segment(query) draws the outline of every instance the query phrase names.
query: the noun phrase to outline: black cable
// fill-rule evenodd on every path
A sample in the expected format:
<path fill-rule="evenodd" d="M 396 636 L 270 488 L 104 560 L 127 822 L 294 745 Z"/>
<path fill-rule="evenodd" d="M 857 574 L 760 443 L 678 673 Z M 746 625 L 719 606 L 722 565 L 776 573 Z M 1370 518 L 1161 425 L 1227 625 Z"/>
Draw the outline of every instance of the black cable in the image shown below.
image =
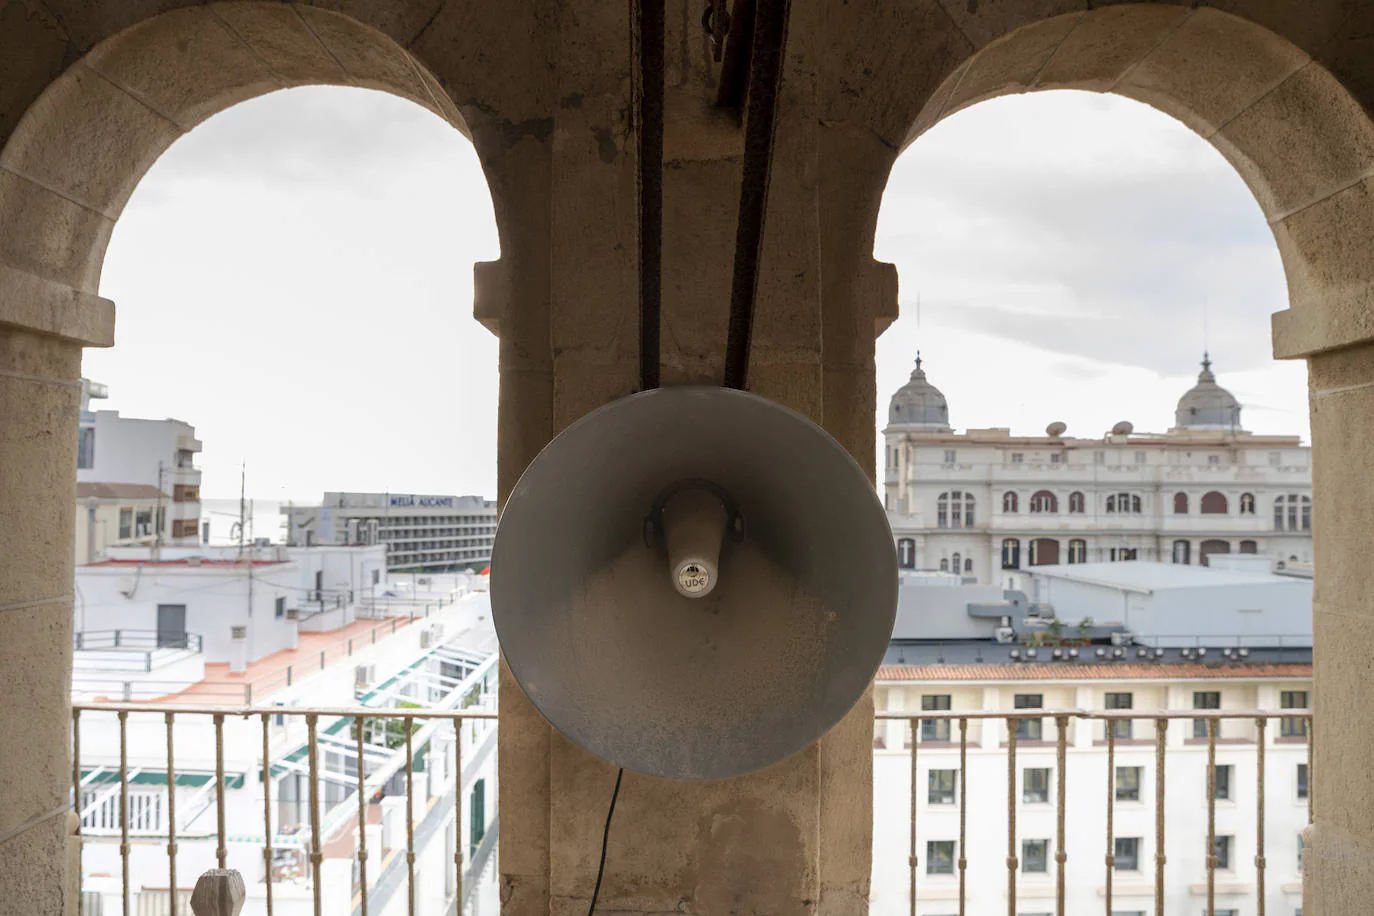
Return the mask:
<path fill-rule="evenodd" d="M 790 2 L 786 0 L 757 0 L 755 8 L 751 63 L 747 99 L 742 178 L 733 272 L 724 379 L 724 387 L 744 389 L 747 385 L 752 328 L 760 267 L 778 97 L 781 89 Z"/>
<path fill-rule="evenodd" d="M 621 768 L 618 773 L 617 778 L 607 814 L 603 837 L 600 860 L 596 881 L 587 916 L 593 916 L 598 898 L 604 872 L 610 827 L 623 775 L 625 769 Z"/>
<path fill-rule="evenodd" d="M 660 379 L 660 353 L 663 175 L 665 105 L 665 0 L 635 0 L 633 6 L 638 35 L 637 62 L 638 89 L 639 237 L 640 389 L 646 390 L 658 387 Z"/>

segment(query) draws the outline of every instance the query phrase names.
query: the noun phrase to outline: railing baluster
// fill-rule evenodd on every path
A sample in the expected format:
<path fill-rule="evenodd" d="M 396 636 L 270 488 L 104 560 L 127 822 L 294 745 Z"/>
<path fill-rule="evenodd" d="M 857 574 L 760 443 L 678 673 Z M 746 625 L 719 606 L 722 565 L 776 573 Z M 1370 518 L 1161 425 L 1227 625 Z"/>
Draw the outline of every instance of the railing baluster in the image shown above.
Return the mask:
<path fill-rule="evenodd" d="M 917 898 L 917 869 L 918 865 L 917 844 L 917 803 L 918 781 L 917 746 L 918 731 L 916 719 L 908 719 L 911 736 L 910 778 L 911 789 L 910 808 L 909 871 L 909 906 L 910 916 L 916 916 Z"/>
<path fill-rule="evenodd" d="M 414 865 L 415 861 L 414 838 L 413 761 L 412 738 L 413 718 L 407 717 L 403 720 L 405 729 L 406 775 L 406 845 L 408 912 L 409 916 L 414 916 L 416 909 L 416 897 L 414 879 Z"/>
<path fill-rule="evenodd" d="M 176 813 L 176 791 L 174 769 L 174 713 L 169 711 L 164 713 L 166 728 L 167 761 L 168 823 L 168 838 L 167 851 L 169 862 L 169 882 L 170 916 L 177 916 L 179 905 L 176 862 L 177 850 Z"/>
<path fill-rule="evenodd" d="M 1069 720 L 1067 716 L 1061 715 L 1056 717 L 1058 729 L 1057 742 L 1057 828 L 1056 851 L 1057 872 L 1056 883 L 1056 916 L 1065 916 L 1066 874 L 1066 791 L 1067 735 Z"/>
<path fill-rule="evenodd" d="M 959 884 L 959 916 L 965 916 L 966 900 L 966 810 L 967 740 L 968 719 L 962 716 L 959 721 L 960 733 L 959 802 L 960 806 L 959 819 L 959 855 L 958 862 Z"/>
<path fill-rule="evenodd" d="M 265 899 L 267 916 L 272 916 L 273 910 L 273 856 L 271 814 L 271 790 L 272 784 L 270 768 L 270 714 L 263 713 L 261 717 L 262 725 L 262 779 L 264 795 L 264 851 Z"/>
<path fill-rule="evenodd" d="M 317 714 L 307 714 L 309 787 L 310 844 L 311 880 L 313 896 L 314 916 L 322 916 L 322 898 L 321 875 L 322 856 L 321 852 L 319 782 L 317 730 Z"/>
<path fill-rule="evenodd" d="M 1315 741 L 1314 727 L 1315 723 L 1310 713 L 1307 718 L 1307 812 L 1309 825 L 1313 823 L 1313 802 L 1316 786 L 1314 769 L 1313 748 Z"/>
<path fill-rule="evenodd" d="M 73 743 L 72 758 L 73 810 L 78 816 L 75 839 L 77 847 L 76 863 L 77 867 L 78 899 L 80 894 L 83 874 L 82 857 L 84 846 L 80 814 L 82 809 L 81 798 L 81 761 L 80 738 L 80 709 L 73 707 L 72 714 Z"/>
<path fill-rule="evenodd" d="M 1114 720 L 1106 718 L 1107 762 L 1106 839 L 1105 870 L 1104 892 L 1106 916 L 1112 916 L 1113 902 L 1113 883 L 1115 866 L 1114 825 L 1115 779 L 1115 739 Z"/>
<path fill-rule="evenodd" d="M 1261 717 L 1256 719 L 1257 733 L 1257 844 L 1255 860 L 1257 888 L 1257 916 L 1265 916 L 1266 911 L 1265 890 L 1265 871 L 1266 867 L 1265 852 L 1265 747 L 1267 719 Z"/>
<path fill-rule="evenodd" d="M 456 897 L 455 912 L 457 916 L 463 916 L 464 903 L 463 878 L 462 802 L 463 792 L 461 739 L 464 722 L 463 718 L 455 718 L 453 722 L 454 727 L 455 749 L 455 850 L 454 858 L 456 873 L 455 881 Z"/>
<path fill-rule="evenodd" d="M 215 713 L 214 718 L 216 761 L 216 783 L 217 829 L 218 846 L 216 852 L 219 870 L 227 870 L 227 844 L 224 761 L 223 729 L 224 713 Z"/>
<path fill-rule="evenodd" d="M 1155 805 L 1156 827 L 1155 878 L 1155 916 L 1164 916 L 1165 912 L 1164 892 L 1165 846 L 1165 799 L 1166 779 L 1165 760 L 1168 719 L 1160 718 L 1156 720 L 1156 778 Z"/>
<path fill-rule="evenodd" d="M 1207 876 L 1206 890 L 1207 904 L 1207 916 L 1215 916 L 1215 873 L 1218 862 L 1215 853 L 1216 763 L 1215 759 L 1218 719 L 1214 717 L 1208 719 L 1207 803 L 1208 807 L 1207 850 L 1206 864 Z"/>
<path fill-rule="evenodd" d="M 368 855 L 366 843 L 367 817 L 367 802 L 365 790 L 365 768 L 364 745 L 365 719 L 356 716 L 355 722 L 357 761 L 358 844 L 357 856 L 359 865 L 360 895 L 360 916 L 368 916 L 368 897 L 366 864 Z"/>
<path fill-rule="evenodd" d="M 1016 761 L 1017 739 L 1016 720 L 1009 717 L 1007 721 L 1008 731 L 1008 852 L 1006 863 L 1008 874 L 1008 916 L 1016 916 L 1016 872 L 1018 864 L 1015 847 L 1016 841 Z"/>
<path fill-rule="evenodd" d="M 129 846 L 127 760 L 127 711 L 122 710 L 117 713 L 119 725 L 120 763 L 120 819 L 121 837 L 120 852 L 122 863 L 122 908 L 124 916 L 131 916 Z"/>

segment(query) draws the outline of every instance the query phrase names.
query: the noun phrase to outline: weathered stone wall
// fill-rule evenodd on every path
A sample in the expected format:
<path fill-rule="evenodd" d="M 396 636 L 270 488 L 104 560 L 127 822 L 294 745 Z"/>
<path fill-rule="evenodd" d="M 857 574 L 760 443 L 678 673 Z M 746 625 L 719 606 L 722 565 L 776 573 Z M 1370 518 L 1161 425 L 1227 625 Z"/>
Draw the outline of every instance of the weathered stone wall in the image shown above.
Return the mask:
<path fill-rule="evenodd" d="M 498 9 L 469 0 L 340 0 L 202 4 L 187 0 L 0 0 L 0 562 L 0 614 L 13 638 L 0 644 L 7 685 L 0 709 L 0 912 L 57 913 L 74 904 L 63 883 L 71 585 L 71 519 L 80 347 L 112 344 L 114 305 L 97 297 L 101 262 L 115 218 L 148 165 L 179 135 L 231 103 L 284 86 L 331 82 L 385 89 L 432 109 L 473 139 L 492 189 L 503 256 L 477 268 L 476 316 L 501 335 L 499 478 L 502 497 L 557 429 L 637 386 L 637 211 L 628 6 L 587 0 L 503 0 Z M 873 467 L 873 337 L 896 315 L 896 274 L 872 259 L 872 237 L 886 177 L 898 151 L 945 115 L 992 95 L 1065 86 L 1123 93 L 1172 113 L 1217 145 L 1249 183 L 1272 225 L 1287 269 L 1292 308 L 1274 317 L 1276 353 L 1311 360 L 1317 518 L 1317 822 L 1309 862 L 1309 913 L 1362 914 L 1373 892 L 1374 784 L 1366 772 L 1374 741 L 1342 715 L 1374 700 L 1364 636 L 1368 525 L 1374 516 L 1367 443 L 1374 337 L 1368 293 L 1374 262 L 1374 139 L 1367 114 L 1374 106 L 1373 5 L 1326 0 L 1224 0 L 1211 4 L 1090 4 L 1085 0 L 794 0 L 750 387 L 819 420 L 866 467 Z M 870 857 L 870 700 L 817 745 L 758 775 L 703 786 L 626 776 L 602 902 L 604 912 L 865 912 Z M 699 28 L 700 3 L 668 3 L 663 346 L 664 383 L 720 379 L 743 138 L 738 126 L 708 105 L 717 71 Z M 501 703 L 502 867 L 507 912 L 570 913 L 586 905 L 614 772 L 553 733 L 507 677 Z"/>

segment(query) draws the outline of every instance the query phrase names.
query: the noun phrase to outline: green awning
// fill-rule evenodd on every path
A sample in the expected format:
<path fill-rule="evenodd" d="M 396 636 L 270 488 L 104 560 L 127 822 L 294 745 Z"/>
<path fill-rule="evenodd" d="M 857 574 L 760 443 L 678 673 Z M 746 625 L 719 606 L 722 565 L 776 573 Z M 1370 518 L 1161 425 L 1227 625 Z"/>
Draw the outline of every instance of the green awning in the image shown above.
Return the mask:
<path fill-rule="evenodd" d="M 82 779 L 86 786 L 117 784 L 119 780 L 119 770 L 102 768 L 100 770 L 86 769 L 81 770 Z M 128 785 L 153 786 L 167 786 L 167 771 L 144 769 L 128 779 Z M 212 783 L 215 778 L 214 773 L 178 772 L 174 776 L 176 786 L 200 788 Z M 225 783 L 228 788 L 235 789 L 242 788 L 244 784 L 244 776 L 240 774 L 226 774 Z M 97 773 L 89 782 L 84 782 L 91 773 Z"/>

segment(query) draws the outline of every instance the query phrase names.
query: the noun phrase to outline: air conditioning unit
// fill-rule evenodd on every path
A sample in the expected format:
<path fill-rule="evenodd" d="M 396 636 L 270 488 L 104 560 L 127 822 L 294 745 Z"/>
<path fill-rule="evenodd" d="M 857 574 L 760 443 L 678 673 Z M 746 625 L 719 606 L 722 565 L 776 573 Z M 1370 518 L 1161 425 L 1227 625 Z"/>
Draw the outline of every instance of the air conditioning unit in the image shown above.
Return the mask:
<path fill-rule="evenodd" d="M 1015 638 L 1015 631 L 1010 627 L 998 627 L 995 631 L 995 637 L 998 643 L 1005 644 L 1013 642 Z"/>
<path fill-rule="evenodd" d="M 288 608 L 285 612 L 285 616 L 287 620 L 299 620 L 300 613 L 298 608 Z"/>
<path fill-rule="evenodd" d="M 443 629 L 441 625 L 433 625 L 424 629 L 420 635 L 420 647 L 423 649 L 431 649 L 437 647 L 442 643 L 443 633 Z"/>
<path fill-rule="evenodd" d="M 366 689 L 371 687 L 375 681 L 376 677 L 376 670 L 375 665 L 371 664 L 355 666 L 355 687 L 361 690 Z"/>
<path fill-rule="evenodd" d="M 1127 646 L 1131 644 L 1132 640 L 1132 634 L 1128 631 L 1118 631 L 1110 633 L 1110 641 L 1112 646 Z"/>

